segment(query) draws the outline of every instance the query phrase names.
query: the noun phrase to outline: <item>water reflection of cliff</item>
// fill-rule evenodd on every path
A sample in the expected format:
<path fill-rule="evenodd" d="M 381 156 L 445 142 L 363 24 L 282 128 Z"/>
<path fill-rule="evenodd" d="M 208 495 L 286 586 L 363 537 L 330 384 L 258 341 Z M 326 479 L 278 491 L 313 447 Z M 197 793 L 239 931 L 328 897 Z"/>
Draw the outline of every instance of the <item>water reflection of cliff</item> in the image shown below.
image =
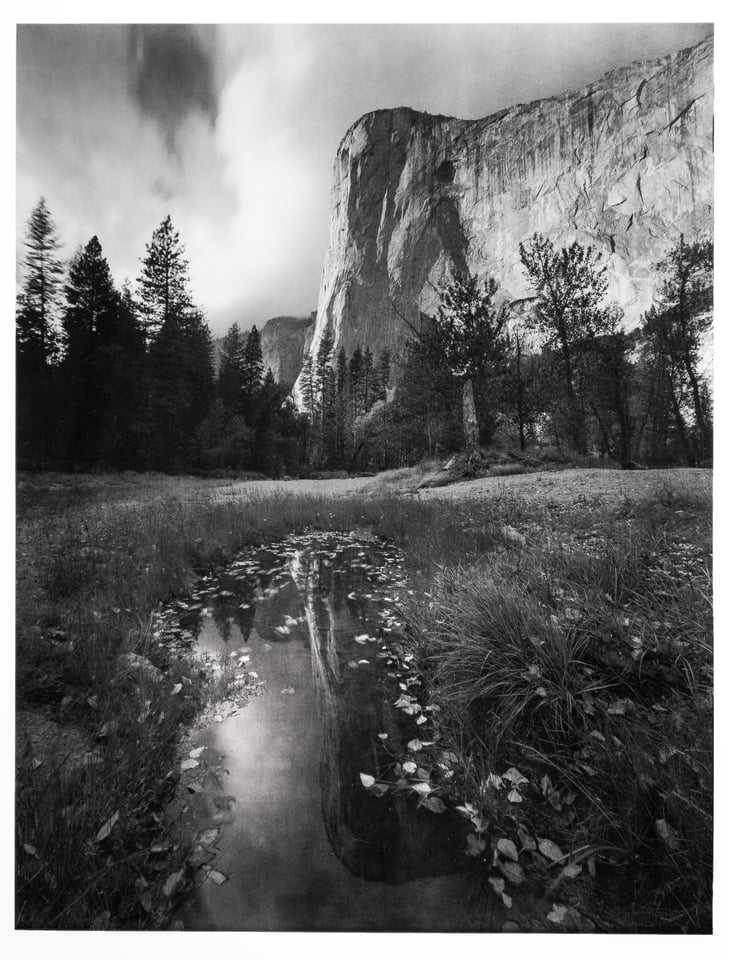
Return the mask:
<path fill-rule="evenodd" d="M 394 682 L 380 672 L 376 644 L 358 645 L 353 637 L 362 632 L 363 624 L 353 620 L 346 593 L 364 586 L 365 574 L 349 569 L 338 573 L 323 555 L 302 549 L 290 561 L 290 571 L 303 602 L 309 638 L 314 685 L 323 735 L 320 771 L 322 814 L 329 841 L 337 857 L 352 873 L 369 880 L 395 883 L 462 870 L 462 858 L 458 852 L 464 845 L 459 824 L 447 816 L 416 809 L 415 798 L 389 794 L 377 799 L 361 787 L 359 771 L 395 778 L 388 771 L 406 741 L 415 735 L 411 728 L 400 729 L 405 719 L 391 705 L 397 694 Z M 378 733 L 388 733 L 387 746 L 377 737 Z M 355 667 L 351 664 L 364 659 L 370 662 Z"/>

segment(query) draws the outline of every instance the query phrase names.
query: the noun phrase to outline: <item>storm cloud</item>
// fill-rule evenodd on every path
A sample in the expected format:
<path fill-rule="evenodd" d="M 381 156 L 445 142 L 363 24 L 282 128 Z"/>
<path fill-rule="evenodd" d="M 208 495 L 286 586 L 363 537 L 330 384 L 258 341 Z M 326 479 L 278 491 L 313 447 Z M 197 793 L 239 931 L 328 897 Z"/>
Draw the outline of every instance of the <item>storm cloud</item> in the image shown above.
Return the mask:
<path fill-rule="evenodd" d="M 129 75 L 130 91 L 141 111 L 155 122 L 163 136 L 166 147 L 172 154 L 178 150 L 178 135 L 191 114 L 198 114 L 207 119 L 214 128 L 218 110 L 218 89 L 216 63 L 216 35 L 213 27 L 181 24 L 149 24 L 129 26 Z"/>

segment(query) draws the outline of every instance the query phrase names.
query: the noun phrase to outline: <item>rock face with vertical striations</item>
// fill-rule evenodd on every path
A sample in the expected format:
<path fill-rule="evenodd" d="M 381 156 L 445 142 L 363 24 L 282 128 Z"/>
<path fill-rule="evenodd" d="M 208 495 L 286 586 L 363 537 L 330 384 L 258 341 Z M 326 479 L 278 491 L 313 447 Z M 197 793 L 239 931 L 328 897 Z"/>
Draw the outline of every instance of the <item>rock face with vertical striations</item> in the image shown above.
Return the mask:
<path fill-rule="evenodd" d="M 509 301 L 522 301 L 532 296 L 519 261 L 518 245 L 539 231 L 560 245 L 576 239 L 600 249 L 609 272 L 609 297 L 622 305 L 628 327 L 634 327 L 652 302 L 656 279 L 651 267 L 683 231 L 688 238 L 711 230 L 713 203 L 713 40 L 709 39 L 668 56 L 614 70 L 580 90 L 510 108 L 480 120 L 467 121 L 401 108 L 368 113 L 353 125 L 342 140 L 335 160 L 329 245 L 325 260 L 311 350 L 315 353 L 324 327 L 333 328 L 336 346 L 351 352 L 357 344 L 396 350 L 409 337 L 408 323 L 418 324 L 420 312 L 434 313 L 439 299 L 434 288 L 466 267 L 478 275 L 493 273 Z"/>
<path fill-rule="evenodd" d="M 282 316 L 269 319 L 261 330 L 261 345 L 264 367 L 270 369 L 278 383 L 292 385 L 296 380 L 301 370 L 304 355 L 310 345 L 315 323 L 315 312 L 309 316 L 303 317 Z"/>

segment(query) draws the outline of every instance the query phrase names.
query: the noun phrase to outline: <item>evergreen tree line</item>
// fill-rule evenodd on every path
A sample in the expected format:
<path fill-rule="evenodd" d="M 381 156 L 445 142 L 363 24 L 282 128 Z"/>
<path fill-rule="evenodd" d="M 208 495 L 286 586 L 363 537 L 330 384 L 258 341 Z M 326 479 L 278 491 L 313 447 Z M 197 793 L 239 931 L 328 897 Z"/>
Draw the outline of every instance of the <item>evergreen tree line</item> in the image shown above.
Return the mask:
<path fill-rule="evenodd" d="M 301 460 L 299 418 L 288 398 L 289 387 L 275 383 L 270 373 L 264 376 L 260 337 L 255 327 L 246 338 L 235 323 L 224 340 L 219 375 L 215 377 L 212 337 L 203 312 L 192 300 L 183 246 L 169 216 L 163 220 L 147 246 L 134 292 L 128 282 L 118 291 L 96 235 L 74 254 L 66 271 L 59 256 L 60 244 L 47 204 L 42 198 L 28 220 L 22 285 L 16 308 L 17 455 L 20 466 L 84 469 L 95 466 L 169 471 L 223 469 L 245 469 L 277 474 L 295 468 Z"/>
<path fill-rule="evenodd" d="M 712 456 L 712 407 L 709 386 L 700 371 L 702 341 L 712 325 L 713 244 L 706 240 L 680 241 L 654 268 L 659 276 L 656 301 L 635 331 L 625 332 L 620 307 L 606 302 L 607 276 L 598 252 L 577 242 L 560 249 L 538 234 L 520 248 L 521 265 L 533 291 L 530 299 L 508 307 L 494 279 L 460 275 L 440 290 L 440 307 L 434 317 L 421 316 L 420 328 L 398 358 L 357 346 L 350 356 L 335 347 L 332 329 L 324 328 L 316 351 L 306 358 L 299 385 L 300 414 L 289 397 L 290 385 L 276 384 L 270 371 L 264 374 L 260 336 L 255 326 L 247 335 L 234 323 L 223 340 L 218 375 L 214 371 L 212 338 L 202 310 L 193 303 L 184 249 L 168 215 L 152 234 L 134 290 L 128 282 L 117 290 L 97 236 L 76 252 L 66 270 L 59 256 L 60 244 L 45 200 L 39 201 L 28 222 L 22 284 L 17 303 L 17 462 L 27 467 L 258 471 L 273 475 L 314 470 L 369 470 L 401 466 L 466 448 L 467 465 L 476 463 L 481 447 L 499 447 L 523 454 L 548 446 L 564 457 L 597 455 L 624 463 L 698 465 Z"/>
<path fill-rule="evenodd" d="M 457 277 L 440 291 L 440 307 L 435 317 L 421 316 L 421 327 L 398 361 L 399 371 L 392 401 L 361 412 L 351 431 L 355 468 L 380 469 L 413 464 L 421 459 L 466 450 L 467 461 L 487 446 L 525 456 L 541 452 L 565 459 L 595 456 L 625 464 L 701 464 L 712 457 L 712 405 L 709 386 L 700 371 L 702 344 L 712 325 L 713 281 L 713 243 L 702 239 L 688 242 L 683 236 L 663 260 L 653 266 L 659 277 L 655 302 L 636 330 L 625 332 L 620 306 L 606 302 L 607 272 L 598 252 L 577 242 L 559 249 L 540 234 L 520 247 L 521 264 L 533 290 L 531 299 L 509 309 L 491 277 L 480 283 L 472 276 Z"/>
<path fill-rule="evenodd" d="M 381 408 L 386 402 L 391 372 L 389 351 L 385 350 L 375 358 L 370 348 L 357 345 L 351 355 L 347 355 L 343 347 L 334 354 L 334 341 L 331 329 L 327 327 L 323 331 L 316 355 L 309 354 L 305 359 L 300 380 L 300 393 L 301 405 L 307 416 L 307 429 L 304 438 L 304 453 L 308 466 L 318 470 L 353 470 L 358 468 L 362 446 L 357 427 L 375 407 Z"/>

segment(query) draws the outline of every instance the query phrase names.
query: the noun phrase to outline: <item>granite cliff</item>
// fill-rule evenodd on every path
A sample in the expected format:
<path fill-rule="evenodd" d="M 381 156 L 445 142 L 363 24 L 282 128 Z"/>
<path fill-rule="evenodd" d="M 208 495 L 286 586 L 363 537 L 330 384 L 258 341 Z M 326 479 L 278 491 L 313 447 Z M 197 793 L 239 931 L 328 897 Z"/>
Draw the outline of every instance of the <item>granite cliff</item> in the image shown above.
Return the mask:
<path fill-rule="evenodd" d="M 277 382 L 290 385 L 295 382 L 301 370 L 303 359 L 310 346 L 315 326 L 316 313 L 312 312 L 309 316 L 298 317 L 282 316 L 269 319 L 260 329 L 264 371 L 269 368 Z M 218 338 L 213 341 L 213 363 L 216 376 L 219 372 L 223 338 Z M 243 335 L 245 340 L 248 334 L 247 330 Z"/>
<path fill-rule="evenodd" d="M 277 382 L 290 385 L 295 382 L 301 370 L 303 359 L 312 339 L 315 321 L 315 314 L 305 317 L 296 317 L 282 316 L 269 319 L 261 330 L 261 344 L 264 367 L 270 369 Z"/>
<path fill-rule="evenodd" d="M 351 352 L 357 344 L 396 350 L 409 336 L 406 321 L 417 324 L 420 312 L 433 313 L 439 300 L 434 289 L 453 272 L 468 268 L 479 275 L 492 272 L 512 303 L 531 297 L 519 260 L 518 245 L 539 231 L 561 244 L 576 238 L 601 250 L 609 271 L 609 296 L 623 306 L 627 327 L 633 327 L 652 302 L 655 280 L 651 267 L 683 231 L 688 237 L 711 229 L 713 204 L 713 41 L 710 37 L 694 46 L 661 58 L 616 69 L 580 90 L 506 109 L 483 119 L 467 121 L 401 108 L 368 113 L 351 127 L 340 144 L 334 165 L 329 246 L 324 265 L 311 350 L 315 353 L 323 330 L 332 327 L 336 344 Z"/>

